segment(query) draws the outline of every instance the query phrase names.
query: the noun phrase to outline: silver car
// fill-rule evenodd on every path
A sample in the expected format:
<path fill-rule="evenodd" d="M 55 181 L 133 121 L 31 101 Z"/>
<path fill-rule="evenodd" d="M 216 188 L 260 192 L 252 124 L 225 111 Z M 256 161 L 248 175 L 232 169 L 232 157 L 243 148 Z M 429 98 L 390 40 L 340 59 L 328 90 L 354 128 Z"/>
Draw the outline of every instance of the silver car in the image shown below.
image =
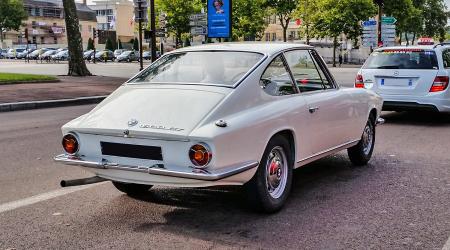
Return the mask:
<path fill-rule="evenodd" d="M 420 110 L 446 112 L 450 112 L 450 92 L 449 88 L 450 62 L 450 46 L 442 44 L 431 46 L 409 46 L 389 47 L 377 49 L 372 53 L 358 73 L 355 80 L 355 87 L 370 89 L 381 95 L 384 100 L 383 110 L 401 111 L 414 110 Z"/>

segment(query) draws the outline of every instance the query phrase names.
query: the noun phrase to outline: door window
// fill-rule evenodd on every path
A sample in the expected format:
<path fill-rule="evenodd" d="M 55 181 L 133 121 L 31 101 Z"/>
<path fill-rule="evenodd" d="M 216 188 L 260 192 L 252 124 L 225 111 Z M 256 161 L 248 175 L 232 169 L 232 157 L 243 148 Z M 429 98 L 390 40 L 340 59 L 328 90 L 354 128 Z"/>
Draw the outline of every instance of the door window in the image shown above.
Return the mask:
<path fill-rule="evenodd" d="M 266 69 L 262 76 L 260 80 L 260 85 L 263 90 L 268 94 L 274 96 L 279 96 L 295 94 L 296 90 L 294 87 L 293 83 L 287 68 L 281 54 L 274 59 Z"/>
<path fill-rule="evenodd" d="M 324 81 L 323 83 L 324 76 L 323 72 L 319 72 L 316 64 L 308 50 L 293 50 L 285 53 L 285 57 L 293 75 L 295 81 L 300 91 L 303 92 L 315 91 L 324 89 Z"/>
<path fill-rule="evenodd" d="M 446 50 L 445 51 L 444 50 L 442 54 L 443 60 L 444 68 L 450 68 L 450 50 Z"/>

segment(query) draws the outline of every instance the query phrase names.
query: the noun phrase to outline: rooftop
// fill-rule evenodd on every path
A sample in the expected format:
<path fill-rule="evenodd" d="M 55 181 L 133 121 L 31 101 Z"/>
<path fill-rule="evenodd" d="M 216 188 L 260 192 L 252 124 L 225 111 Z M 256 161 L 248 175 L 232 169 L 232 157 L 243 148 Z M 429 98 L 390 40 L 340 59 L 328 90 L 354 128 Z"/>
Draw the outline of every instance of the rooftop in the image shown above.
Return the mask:
<path fill-rule="evenodd" d="M 257 52 L 265 54 L 271 55 L 284 50 L 295 48 L 314 48 L 308 45 L 296 43 L 282 43 L 260 42 L 231 42 L 229 43 L 217 43 L 207 44 L 195 46 L 179 49 L 177 50 L 178 52 L 183 51 L 192 51 L 215 50 L 229 50 L 240 51 Z"/>

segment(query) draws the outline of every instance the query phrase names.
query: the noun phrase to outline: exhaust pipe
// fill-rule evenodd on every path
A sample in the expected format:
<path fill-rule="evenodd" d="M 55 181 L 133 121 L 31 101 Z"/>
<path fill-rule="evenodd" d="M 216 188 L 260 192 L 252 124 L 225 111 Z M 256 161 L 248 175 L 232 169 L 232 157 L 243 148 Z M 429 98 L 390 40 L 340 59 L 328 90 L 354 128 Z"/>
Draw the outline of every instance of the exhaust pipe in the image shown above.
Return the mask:
<path fill-rule="evenodd" d="M 61 187 L 79 186 L 82 185 L 92 184 L 101 182 L 108 181 L 108 179 L 106 179 L 96 176 L 94 176 L 92 177 L 80 179 L 66 180 L 62 180 L 60 183 Z"/>

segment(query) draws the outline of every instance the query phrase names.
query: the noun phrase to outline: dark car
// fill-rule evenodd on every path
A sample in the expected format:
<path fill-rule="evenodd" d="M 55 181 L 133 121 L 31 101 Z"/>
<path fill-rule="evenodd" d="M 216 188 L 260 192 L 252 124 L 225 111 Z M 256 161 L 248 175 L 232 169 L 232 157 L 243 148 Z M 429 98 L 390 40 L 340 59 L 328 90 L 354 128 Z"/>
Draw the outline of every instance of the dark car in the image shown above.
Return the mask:
<path fill-rule="evenodd" d="M 94 50 L 88 50 L 84 52 L 83 55 L 83 59 L 86 60 L 90 61 L 91 60 L 94 53 Z"/>
<path fill-rule="evenodd" d="M 139 60 L 139 56 L 138 52 L 134 51 L 123 51 L 117 58 L 117 62 L 127 61 L 128 62 L 137 61 Z"/>

